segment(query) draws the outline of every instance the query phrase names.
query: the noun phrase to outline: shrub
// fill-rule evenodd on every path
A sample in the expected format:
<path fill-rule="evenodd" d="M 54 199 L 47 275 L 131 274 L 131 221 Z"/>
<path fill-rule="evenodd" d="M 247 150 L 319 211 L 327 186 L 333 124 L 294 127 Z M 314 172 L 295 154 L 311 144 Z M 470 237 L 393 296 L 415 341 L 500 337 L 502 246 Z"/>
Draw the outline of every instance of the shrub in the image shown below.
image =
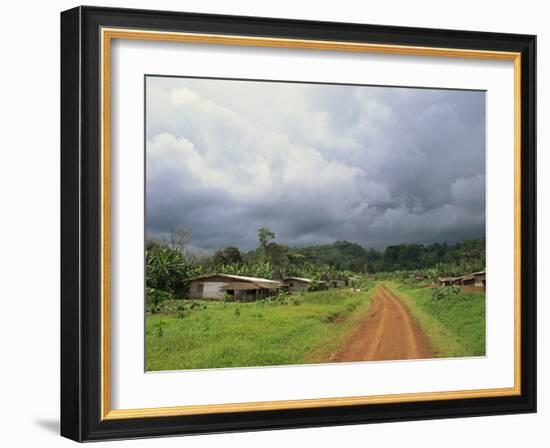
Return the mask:
<path fill-rule="evenodd" d="M 225 291 L 223 295 L 223 300 L 226 302 L 231 302 L 235 301 L 235 297 L 226 291 Z"/>
<path fill-rule="evenodd" d="M 162 301 L 167 300 L 172 298 L 172 293 L 155 288 L 147 287 L 146 290 L 146 303 L 154 305 L 159 305 Z"/>
<path fill-rule="evenodd" d="M 286 291 L 281 291 L 279 294 L 275 295 L 269 296 L 262 300 L 260 303 L 264 305 L 287 305 L 297 301 L 296 300 L 291 299 L 291 295 Z"/>
<path fill-rule="evenodd" d="M 168 292 L 159 289 L 147 287 L 146 290 L 146 311 L 155 314 L 162 312 L 165 308 L 164 303 L 167 300 L 171 299 L 172 295 Z"/>
<path fill-rule="evenodd" d="M 193 301 L 187 303 L 179 304 L 176 308 L 176 317 L 182 319 L 191 315 L 193 311 L 198 311 L 207 309 L 207 304 Z"/>
<path fill-rule="evenodd" d="M 450 286 L 446 286 L 434 287 L 432 290 L 432 300 L 439 300 L 446 299 L 451 297 L 455 297 L 460 294 L 462 290 L 460 286 L 454 285 Z"/>
<path fill-rule="evenodd" d="M 324 282 L 313 280 L 310 284 L 308 290 L 311 291 L 319 291 L 328 290 L 328 284 L 325 282 Z"/>
<path fill-rule="evenodd" d="M 165 309 L 163 304 L 161 303 L 160 303 L 156 305 L 152 304 L 150 304 L 146 306 L 146 311 L 152 314 L 157 314 L 163 312 Z"/>

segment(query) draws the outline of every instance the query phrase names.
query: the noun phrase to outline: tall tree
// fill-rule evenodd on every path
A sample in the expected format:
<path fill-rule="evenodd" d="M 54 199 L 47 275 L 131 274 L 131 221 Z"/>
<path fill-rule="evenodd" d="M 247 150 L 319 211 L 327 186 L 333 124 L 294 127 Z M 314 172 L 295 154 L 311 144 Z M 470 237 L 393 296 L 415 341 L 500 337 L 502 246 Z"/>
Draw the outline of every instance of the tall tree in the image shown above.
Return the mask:
<path fill-rule="evenodd" d="M 258 237 L 260 244 L 261 249 L 265 249 L 269 243 L 275 240 L 275 233 L 270 229 L 265 227 L 261 227 L 258 231 Z"/>
<path fill-rule="evenodd" d="M 266 261 L 268 257 L 268 246 L 271 242 L 275 240 L 275 233 L 270 229 L 265 227 L 261 227 L 258 231 L 258 237 L 262 254 L 263 260 Z"/>
<path fill-rule="evenodd" d="M 237 247 L 227 247 L 224 249 L 216 251 L 213 257 L 213 263 L 216 265 L 225 264 L 242 263 L 242 259 L 240 251 Z"/>

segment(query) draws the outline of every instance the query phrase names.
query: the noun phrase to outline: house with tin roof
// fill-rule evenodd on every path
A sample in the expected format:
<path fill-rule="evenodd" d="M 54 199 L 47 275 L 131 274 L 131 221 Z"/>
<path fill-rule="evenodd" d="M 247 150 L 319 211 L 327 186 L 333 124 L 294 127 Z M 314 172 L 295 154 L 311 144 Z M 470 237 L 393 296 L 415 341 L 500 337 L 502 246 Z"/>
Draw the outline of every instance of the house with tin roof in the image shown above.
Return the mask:
<path fill-rule="evenodd" d="M 248 301 L 261 299 L 271 295 L 277 294 L 283 286 L 281 282 L 262 278 L 235 275 L 214 273 L 200 276 L 188 279 L 189 285 L 189 297 L 192 299 L 202 299 L 221 300 L 229 296 L 235 300 Z"/>

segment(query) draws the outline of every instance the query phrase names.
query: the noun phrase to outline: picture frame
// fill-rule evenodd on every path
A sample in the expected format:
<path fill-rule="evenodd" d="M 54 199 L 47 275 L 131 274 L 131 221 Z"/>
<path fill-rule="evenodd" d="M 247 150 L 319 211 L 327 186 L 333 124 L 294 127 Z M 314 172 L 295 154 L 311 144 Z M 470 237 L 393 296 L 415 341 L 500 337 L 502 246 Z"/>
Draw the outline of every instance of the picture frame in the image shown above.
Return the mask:
<path fill-rule="evenodd" d="M 526 35 L 355 24 L 92 7 L 78 7 L 61 13 L 61 435 L 80 442 L 98 440 L 339 425 L 536 412 L 536 36 Z M 112 200 L 110 190 L 113 173 L 111 169 L 111 44 L 117 40 L 182 42 L 222 47 L 228 45 L 255 49 L 278 48 L 362 54 L 400 55 L 480 60 L 512 61 L 514 68 L 514 85 L 510 92 L 514 99 L 514 218 L 514 241 L 505 242 L 514 246 L 514 323 L 514 387 L 450 391 L 391 394 L 214 404 L 122 409 L 111 408 L 111 284 L 115 281 L 110 270 L 111 246 L 116 237 L 110 230 Z"/>

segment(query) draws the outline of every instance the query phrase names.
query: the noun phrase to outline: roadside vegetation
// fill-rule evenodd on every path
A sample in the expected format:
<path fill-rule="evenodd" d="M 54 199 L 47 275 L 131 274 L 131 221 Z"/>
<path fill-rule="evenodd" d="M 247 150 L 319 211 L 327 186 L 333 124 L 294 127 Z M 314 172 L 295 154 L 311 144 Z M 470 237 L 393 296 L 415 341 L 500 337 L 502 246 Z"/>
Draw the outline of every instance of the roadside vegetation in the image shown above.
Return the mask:
<path fill-rule="evenodd" d="M 405 304 L 428 338 L 436 357 L 453 357 L 484 356 L 486 340 L 485 326 L 485 292 L 465 292 L 459 286 L 443 287 L 429 287 L 427 283 L 395 281 L 384 282 L 400 299 Z"/>
<path fill-rule="evenodd" d="M 309 292 L 290 296 L 286 294 L 257 302 L 230 302 L 167 300 L 159 312 L 146 316 L 146 371 L 282 365 L 327 362 L 331 354 L 347 340 L 371 304 L 374 289 L 363 289 L 359 293 L 347 288 L 327 291 Z"/>

